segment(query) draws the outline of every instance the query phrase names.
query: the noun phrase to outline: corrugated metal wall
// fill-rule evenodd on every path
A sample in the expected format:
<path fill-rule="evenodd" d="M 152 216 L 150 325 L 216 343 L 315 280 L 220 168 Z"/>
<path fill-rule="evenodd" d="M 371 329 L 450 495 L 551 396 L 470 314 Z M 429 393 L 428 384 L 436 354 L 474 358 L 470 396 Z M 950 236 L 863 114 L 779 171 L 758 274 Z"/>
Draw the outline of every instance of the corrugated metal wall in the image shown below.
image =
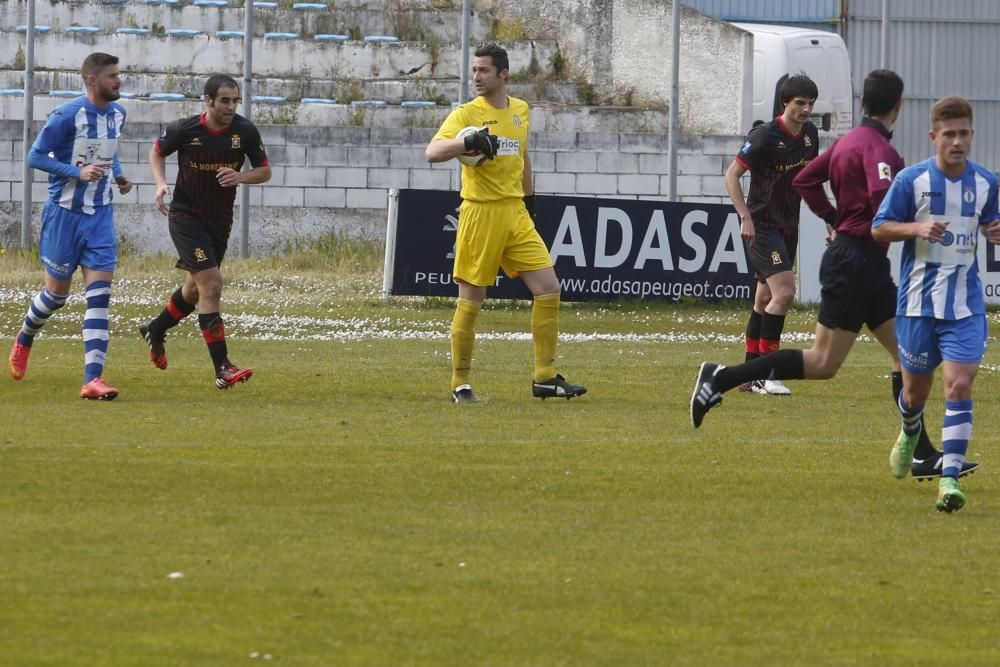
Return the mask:
<path fill-rule="evenodd" d="M 684 5 L 726 21 L 743 22 L 755 22 L 798 26 L 831 31 L 837 31 L 840 23 L 840 0 L 682 0 Z"/>
<path fill-rule="evenodd" d="M 909 164 L 928 157 L 933 149 L 928 138 L 930 107 L 936 99 L 948 95 L 963 95 L 974 104 L 976 129 L 972 159 L 995 171 L 1000 169 L 1000 25 L 1000 3 L 995 0 L 890 0 L 886 66 L 898 72 L 905 81 L 904 106 L 895 131 L 894 144 Z M 845 0 L 847 19 L 843 33 L 851 58 L 855 93 L 860 96 L 864 76 L 880 64 L 882 0 Z"/>
<path fill-rule="evenodd" d="M 909 164 L 928 157 L 932 149 L 928 139 L 930 107 L 936 99 L 948 95 L 964 95 L 974 104 L 976 132 L 972 159 L 995 171 L 1000 169 L 1000 0 L 888 0 L 889 24 L 886 66 L 898 72 L 905 81 L 904 107 L 895 131 L 894 143 Z M 723 20 L 779 23 L 837 30 L 845 40 L 851 58 L 856 120 L 861 117 L 859 99 L 865 74 L 880 65 L 882 0 L 683 0 L 683 4 Z"/>

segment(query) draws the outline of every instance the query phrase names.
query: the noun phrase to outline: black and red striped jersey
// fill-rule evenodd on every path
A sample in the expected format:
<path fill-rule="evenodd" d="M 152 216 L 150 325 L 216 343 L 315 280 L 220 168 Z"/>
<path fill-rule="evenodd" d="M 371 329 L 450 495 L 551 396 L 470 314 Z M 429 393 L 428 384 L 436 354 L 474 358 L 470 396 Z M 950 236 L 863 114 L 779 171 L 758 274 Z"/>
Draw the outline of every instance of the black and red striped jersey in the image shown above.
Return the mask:
<path fill-rule="evenodd" d="M 792 135 L 779 117 L 772 121 L 752 129 L 735 160 L 749 170 L 751 174 L 747 205 L 755 226 L 787 231 L 798 227 L 801 196 L 792 186 L 792 180 L 797 173 L 818 155 L 819 145 L 817 128 L 808 120 L 798 133 Z"/>
<path fill-rule="evenodd" d="M 175 121 L 167 126 L 153 148 L 163 157 L 178 152 L 178 173 L 170 208 L 171 212 L 187 214 L 213 225 L 232 225 L 233 207 L 237 188 L 220 186 L 216 175 L 219 169 L 226 167 L 239 171 L 247 158 L 253 167 L 268 165 L 268 159 L 259 131 L 252 122 L 237 114 L 228 126 L 217 131 L 208 128 L 203 114 Z"/>

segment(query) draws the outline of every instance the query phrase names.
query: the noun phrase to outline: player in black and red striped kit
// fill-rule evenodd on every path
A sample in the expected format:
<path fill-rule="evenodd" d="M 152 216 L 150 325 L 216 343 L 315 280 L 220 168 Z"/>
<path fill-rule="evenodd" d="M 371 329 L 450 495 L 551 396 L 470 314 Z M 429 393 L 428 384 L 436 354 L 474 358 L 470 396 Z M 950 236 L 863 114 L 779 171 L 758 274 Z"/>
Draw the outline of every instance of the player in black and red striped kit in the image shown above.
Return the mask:
<path fill-rule="evenodd" d="M 827 223 L 829 245 L 823 256 L 820 269 L 821 299 L 814 345 L 808 350 L 788 349 L 729 368 L 706 362 L 701 366 L 691 405 L 692 421 L 697 428 L 708 409 L 720 403 L 722 394 L 743 382 L 770 377 L 782 379 L 831 379 L 843 364 L 863 326 L 867 326 L 892 359 L 892 392 L 897 402 L 903 386 L 894 327 L 897 302 L 897 288 L 892 279 L 886 243 L 876 241 L 871 234 L 872 221 L 895 176 L 905 166 L 902 158 L 889 142 L 902 105 L 903 80 L 891 70 L 874 70 L 865 78 L 862 101 L 864 117 L 860 125 L 849 132 L 795 176 L 792 184 L 813 212 Z M 921 480 L 941 476 L 942 453 L 934 449 L 923 428 L 910 471 L 915 479 Z M 959 475 L 964 476 L 979 467 L 979 463 L 965 462 Z M 830 204 L 823 186 L 828 181 L 836 201 L 836 209 Z"/>
<path fill-rule="evenodd" d="M 758 281 L 754 305 L 746 329 L 746 361 L 776 351 L 779 347 L 785 316 L 795 294 L 793 267 L 797 248 L 801 198 L 791 185 L 793 177 L 819 154 L 818 128 L 809 120 L 818 91 L 814 82 L 804 75 L 789 77 L 781 86 L 778 95 L 784 110 L 780 116 L 751 130 L 746 141 L 725 174 L 726 189 L 741 221 L 741 235 L 749 245 L 750 260 Z M 744 385 L 741 389 L 762 394 L 788 395 L 790 391 L 778 379 L 771 378 Z M 751 174 L 749 193 L 745 201 L 740 179 L 749 170 Z"/>
<path fill-rule="evenodd" d="M 157 189 L 156 203 L 160 211 L 168 216 L 170 233 L 179 256 L 176 266 L 187 272 L 184 284 L 172 294 L 161 314 L 139 329 L 148 344 L 150 359 L 160 370 L 168 367 L 164 343 L 166 332 L 194 310 L 199 309 L 199 326 L 209 349 L 219 389 L 226 389 L 251 377 L 253 369 L 236 367 L 229 361 L 223 320 L 220 313 L 222 282 L 220 266 L 226 252 L 233 222 L 233 207 L 237 185 L 262 184 L 270 179 L 271 171 L 259 131 L 250 121 L 235 113 L 240 101 L 240 89 L 234 78 L 224 75 L 214 75 L 206 82 L 204 90 L 206 110 L 203 114 L 176 121 L 168 125 L 149 153 L 149 160 Z M 172 194 L 165 178 L 166 156 L 178 153 L 178 175 L 169 208 L 164 199 Z M 239 171 L 247 159 L 253 167 L 245 172 Z"/>

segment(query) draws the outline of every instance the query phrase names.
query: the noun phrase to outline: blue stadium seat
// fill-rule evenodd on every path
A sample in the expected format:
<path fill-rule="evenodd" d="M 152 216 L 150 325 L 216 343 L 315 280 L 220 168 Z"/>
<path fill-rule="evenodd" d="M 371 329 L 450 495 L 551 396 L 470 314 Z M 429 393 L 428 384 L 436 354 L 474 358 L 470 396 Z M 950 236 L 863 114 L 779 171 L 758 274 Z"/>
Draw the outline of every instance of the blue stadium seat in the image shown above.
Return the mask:
<path fill-rule="evenodd" d="M 121 98 L 130 99 L 134 99 L 138 97 L 138 94 L 133 92 L 121 92 L 119 93 Z"/>
<path fill-rule="evenodd" d="M 192 37 L 197 36 L 202 34 L 202 30 L 188 29 L 169 29 L 165 31 L 166 36 L 179 37 Z"/>
<path fill-rule="evenodd" d="M 325 3 L 297 2 L 292 5 L 292 9 L 307 11 L 324 11 L 328 10 L 328 5 Z"/>
<path fill-rule="evenodd" d="M 229 0 L 194 0 L 193 5 L 200 7 L 225 7 L 229 6 Z"/>
<path fill-rule="evenodd" d="M 24 93 L 23 89 L 0 89 L 0 96 L 22 96 L 23 98 Z"/>
<path fill-rule="evenodd" d="M 299 101 L 303 104 L 314 104 L 329 105 L 333 105 L 337 103 L 335 99 L 325 98 L 304 97 Z"/>
<path fill-rule="evenodd" d="M 357 107 L 377 107 L 386 106 L 387 102 L 383 100 L 367 99 L 362 100 L 355 100 L 351 102 L 351 105 Z"/>
<path fill-rule="evenodd" d="M 400 106 L 406 108 L 426 108 L 433 107 L 437 106 L 436 102 L 423 100 L 418 101 L 404 101 L 400 103 Z"/>
<path fill-rule="evenodd" d="M 180 0 L 145 0 L 146 4 L 151 5 L 176 5 L 180 4 Z"/>
<path fill-rule="evenodd" d="M 268 0 L 256 0 L 253 4 L 254 8 L 269 9 L 274 9 L 278 7 L 278 3 Z"/>
<path fill-rule="evenodd" d="M 313 37 L 315 41 L 324 42 L 345 42 L 349 40 L 349 35 L 343 34 L 317 34 Z"/>
<path fill-rule="evenodd" d="M 300 35 L 298 33 L 280 32 L 267 32 L 263 35 L 265 40 L 295 40 L 300 39 Z"/>
<path fill-rule="evenodd" d="M 96 26 L 72 26 L 65 29 L 66 33 L 93 34 L 102 32 L 101 28 Z"/>
<path fill-rule="evenodd" d="M 174 101 L 182 101 L 188 99 L 184 94 L 176 93 L 155 92 L 150 94 L 149 97 L 151 100 Z"/>
<path fill-rule="evenodd" d="M 251 99 L 253 102 L 264 103 L 273 103 L 278 104 L 287 102 L 287 98 L 278 96 L 258 95 L 252 95 Z"/>
<path fill-rule="evenodd" d="M 128 0 L 99 0 L 97 1 L 101 4 L 126 4 L 130 1 Z"/>
<path fill-rule="evenodd" d="M 245 38 L 245 34 L 244 31 L 226 30 L 220 30 L 215 33 L 216 37 L 221 39 L 236 38 Z"/>
<path fill-rule="evenodd" d="M 397 36 L 381 35 L 368 35 L 370 36 L 365 36 L 363 41 L 366 43 L 385 43 L 398 42 L 399 38 Z"/>
<path fill-rule="evenodd" d="M 84 95 L 84 91 L 58 90 L 50 90 L 48 95 L 53 97 L 72 98 L 76 98 Z"/>
<path fill-rule="evenodd" d="M 122 27 L 115 30 L 116 34 L 148 35 L 150 35 L 152 31 L 148 28 L 144 28 Z"/>
<path fill-rule="evenodd" d="M 35 33 L 47 33 L 51 31 L 51 27 L 47 25 L 43 25 L 35 24 L 34 29 Z M 26 33 L 28 28 L 27 24 L 21 24 L 16 26 L 16 31 L 20 33 Z"/>

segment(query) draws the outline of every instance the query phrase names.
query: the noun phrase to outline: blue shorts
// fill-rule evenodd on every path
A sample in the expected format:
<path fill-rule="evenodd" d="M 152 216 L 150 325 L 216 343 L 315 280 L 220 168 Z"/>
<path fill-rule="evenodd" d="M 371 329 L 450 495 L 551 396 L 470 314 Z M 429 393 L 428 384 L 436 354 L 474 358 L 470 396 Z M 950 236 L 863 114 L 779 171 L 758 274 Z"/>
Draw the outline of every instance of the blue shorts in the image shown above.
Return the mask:
<path fill-rule="evenodd" d="M 961 363 L 979 363 L 985 353 L 988 334 L 988 326 L 985 314 L 975 314 L 959 320 L 942 320 L 931 317 L 896 316 L 895 326 L 900 363 L 909 372 L 915 374 L 931 374 L 942 360 Z"/>
<path fill-rule="evenodd" d="M 42 214 L 42 227 L 39 244 L 39 258 L 49 274 L 58 279 L 70 279 L 77 267 L 82 265 L 95 270 L 113 272 L 117 263 L 117 238 L 111 205 L 96 207 L 93 216 L 68 210 L 49 199 L 45 203 Z"/>

